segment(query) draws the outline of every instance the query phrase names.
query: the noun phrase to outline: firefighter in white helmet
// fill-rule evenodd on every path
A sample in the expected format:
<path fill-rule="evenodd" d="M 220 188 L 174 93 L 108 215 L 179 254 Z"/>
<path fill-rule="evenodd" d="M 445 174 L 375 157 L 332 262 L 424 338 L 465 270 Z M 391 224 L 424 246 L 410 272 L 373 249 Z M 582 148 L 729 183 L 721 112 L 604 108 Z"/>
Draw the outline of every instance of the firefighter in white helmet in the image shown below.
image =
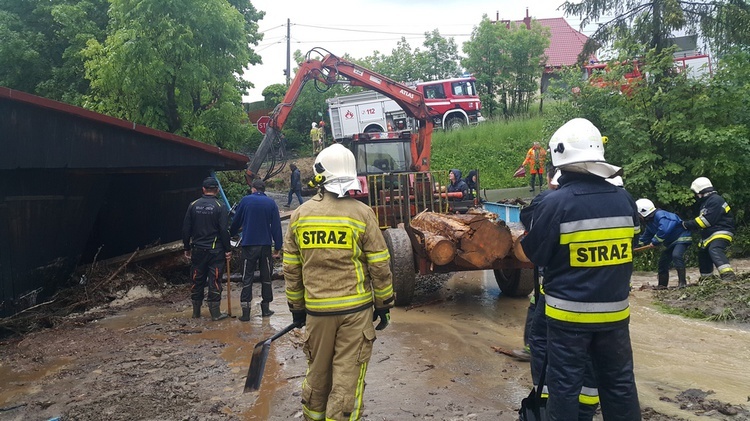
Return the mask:
<path fill-rule="evenodd" d="M 700 231 L 701 239 L 698 252 L 699 268 L 701 278 L 712 276 L 714 265 L 718 270 L 721 279 L 725 281 L 732 281 L 736 279 L 736 275 L 726 255 L 726 249 L 732 242 L 735 228 L 733 215 L 728 204 L 718 193 L 708 178 L 704 177 L 697 177 L 690 186 L 700 204 L 699 214 L 696 218 L 682 222 L 685 228 L 692 231 Z"/>
<path fill-rule="evenodd" d="M 629 333 L 629 306 L 628 301 L 633 264 L 633 238 L 640 230 L 639 216 L 633 199 L 625 189 L 614 186 L 605 180 L 620 173 L 620 168 L 607 163 L 604 158 L 604 142 L 598 129 L 588 119 L 576 118 L 564 124 L 552 136 L 549 143 L 552 162 L 561 172 L 558 189 L 547 195 L 534 212 L 532 225 L 522 242 L 523 250 L 534 264 L 544 268 L 543 286 L 547 327 L 547 383 L 549 395 L 546 408 L 550 420 L 577 420 L 581 414 L 579 404 L 583 390 L 586 361 L 591 360 L 596 377 L 603 418 L 609 421 L 624 421 L 641 420 L 640 409 L 633 369 L 632 349 Z"/>
<path fill-rule="evenodd" d="M 311 123 L 310 137 L 312 144 L 312 149 L 314 154 L 318 153 L 321 149 L 319 148 L 320 144 L 320 130 L 316 122 Z"/>
<path fill-rule="evenodd" d="M 666 289 L 669 282 L 669 271 L 670 265 L 674 265 L 678 278 L 678 288 L 687 287 L 684 254 L 692 242 L 692 238 L 689 231 L 683 227 L 681 218 L 675 214 L 661 209 L 657 209 L 652 201 L 646 198 L 641 198 L 636 201 L 637 210 L 645 224 L 645 228 L 638 241 L 638 246 L 652 245 L 656 247 L 664 246 L 658 261 L 657 280 L 657 289 Z"/>
<path fill-rule="evenodd" d="M 389 253 L 375 214 L 369 206 L 349 196 L 350 192 L 362 189 L 357 176 L 354 154 L 341 144 L 334 144 L 321 151 L 316 158 L 314 165 L 315 181 L 319 188 L 318 194 L 298 207 L 291 216 L 284 243 L 283 269 L 288 303 L 296 324 L 307 328 L 303 349 L 308 361 L 308 370 L 302 385 L 303 414 L 307 420 L 357 420 L 362 416 L 364 380 L 377 330 L 385 328 L 390 320 L 389 309 L 394 303 Z M 379 318 L 379 324 L 373 328 L 373 322 Z"/>

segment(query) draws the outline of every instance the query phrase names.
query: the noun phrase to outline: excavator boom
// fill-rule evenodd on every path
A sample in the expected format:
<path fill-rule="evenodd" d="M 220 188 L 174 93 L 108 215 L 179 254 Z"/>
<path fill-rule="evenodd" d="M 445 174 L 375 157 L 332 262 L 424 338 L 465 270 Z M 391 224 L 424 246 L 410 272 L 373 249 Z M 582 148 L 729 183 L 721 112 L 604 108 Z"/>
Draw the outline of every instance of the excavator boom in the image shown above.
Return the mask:
<path fill-rule="evenodd" d="M 246 176 L 250 179 L 255 178 L 263 162 L 271 148 L 271 144 L 274 138 L 279 135 L 305 84 L 313 80 L 328 86 L 345 81 L 352 85 L 376 91 L 394 100 L 406 113 L 417 121 L 418 131 L 412 135 L 411 148 L 412 158 L 411 171 L 429 171 L 430 161 L 431 138 L 433 126 L 429 108 L 425 103 L 423 95 L 416 90 L 356 64 L 342 59 L 329 53 L 320 60 L 310 59 L 308 54 L 308 58 L 300 64 L 297 72 L 283 100 L 274 110 L 265 135 L 256 153 L 248 165 Z"/>

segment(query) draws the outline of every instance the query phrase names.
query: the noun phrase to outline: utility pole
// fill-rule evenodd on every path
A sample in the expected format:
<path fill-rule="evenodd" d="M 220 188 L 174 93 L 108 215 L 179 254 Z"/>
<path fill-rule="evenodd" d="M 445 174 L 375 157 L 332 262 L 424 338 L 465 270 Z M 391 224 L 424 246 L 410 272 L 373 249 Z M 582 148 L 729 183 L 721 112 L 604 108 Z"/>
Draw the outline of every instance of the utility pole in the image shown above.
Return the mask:
<path fill-rule="evenodd" d="M 291 72 L 290 63 L 290 53 L 291 55 L 290 48 L 290 19 L 287 19 L 287 35 L 286 39 L 287 43 L 286 68 L 285 72 L 286 76 L 286 86 L 289 87 L 290 83 L 290 70 Z"/>

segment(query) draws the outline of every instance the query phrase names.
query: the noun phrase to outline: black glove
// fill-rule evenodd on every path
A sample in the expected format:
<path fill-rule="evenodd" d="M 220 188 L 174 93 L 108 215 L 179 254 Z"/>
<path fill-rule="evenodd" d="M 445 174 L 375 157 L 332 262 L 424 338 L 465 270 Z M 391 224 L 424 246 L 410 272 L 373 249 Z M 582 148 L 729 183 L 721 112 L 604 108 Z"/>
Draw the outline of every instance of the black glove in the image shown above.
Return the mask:
<path fill-rule="evenodd" d="M 390 319 L 389 309 L 375 309 L 373 316 L 373 322 L 380 318 L 380 322 L 378 324 L 375 328 L 377 330 L 383 330 L 389 325 Z"/>
<path fill-rule="evenodd" d="M 293 323 L 297 325 L 297 328 L 300 328 L 306 325 L 306 317 L 307 316 L 306 311 L 302 310 L 304 311 L 292 311 Z"/>

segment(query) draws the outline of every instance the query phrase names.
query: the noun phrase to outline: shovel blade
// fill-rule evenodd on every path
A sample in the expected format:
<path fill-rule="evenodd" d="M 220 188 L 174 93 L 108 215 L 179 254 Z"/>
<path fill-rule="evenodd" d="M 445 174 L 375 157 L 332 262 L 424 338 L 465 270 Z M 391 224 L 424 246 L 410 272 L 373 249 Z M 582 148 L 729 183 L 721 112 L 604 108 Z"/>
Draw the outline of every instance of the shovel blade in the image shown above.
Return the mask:
<path fill-rule="evenodd" d="M 256 345 L 253 351 L 244 389 L 244 393 L 258 391 L 260 387 L 265 365 L 269 355 L 272 341 L 269 339 Z"/>

